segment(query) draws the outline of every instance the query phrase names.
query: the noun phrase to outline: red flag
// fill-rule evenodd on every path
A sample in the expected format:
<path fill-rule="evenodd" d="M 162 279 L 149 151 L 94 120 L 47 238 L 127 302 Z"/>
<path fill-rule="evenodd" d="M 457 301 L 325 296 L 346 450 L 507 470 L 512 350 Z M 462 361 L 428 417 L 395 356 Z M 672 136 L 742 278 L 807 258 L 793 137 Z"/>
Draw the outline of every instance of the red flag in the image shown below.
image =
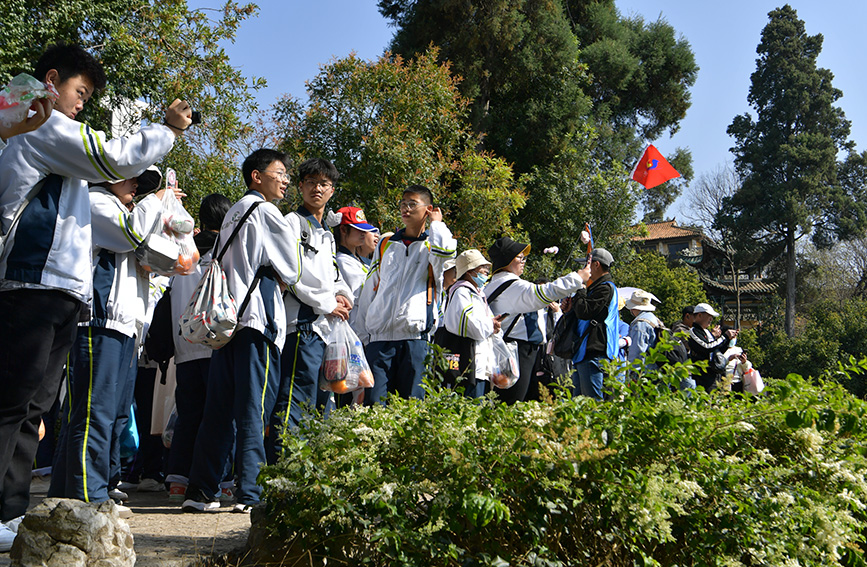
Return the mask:
<path fill-rule="evenodd" d="M 652 188 L 674 178 L 680 177 L 680 174 L 669 164 L 658 150 L 653 145 L 649 145 L 634 169 L 630 177 L 648 189 Z"/>

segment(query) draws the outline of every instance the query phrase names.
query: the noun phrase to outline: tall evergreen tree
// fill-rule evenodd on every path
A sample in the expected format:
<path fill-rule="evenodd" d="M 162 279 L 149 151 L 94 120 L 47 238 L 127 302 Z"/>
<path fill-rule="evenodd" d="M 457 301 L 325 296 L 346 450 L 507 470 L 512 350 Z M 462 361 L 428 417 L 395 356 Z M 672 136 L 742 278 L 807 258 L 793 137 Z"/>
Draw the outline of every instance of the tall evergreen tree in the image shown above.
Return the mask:
<path fill-rule="evenodd" d="M 717 220 L 720 226 L 730 226 L 746 243 L 758 243 L 770 250 L 784 251 L 786 270 L 786 333 L 793 337 L 795 321 L 795 294 L 796 242 L 809 234 L 817 244 L 827 244 L 835 237 L 851 237 L 865 230 L 865 216 L 856 209 L 852 215 L 840 216 L 837 211 L 852 210 L 860 183 L 839 184 L 836 156 L 841 150 L 854 148 L 854 143 L 848 140 L 850 125 L 842 110 L 834 105 L 843 93 L 832 86 L 833 75 L 829 70 L 816 67 L 816 60 L 821 51 L 823 38 L 820 34 L 810 36 L 806 34 L 805 25 L 791 6 L 786 5 L 769 13 L 770 21 L 763 30 L 748 100 L 756 115 L 745 114 L 735 117 L 727 132 L 735 138 L 735 165 L 743 180 L 741 187 L 727 202 L 727 206 Z"/>

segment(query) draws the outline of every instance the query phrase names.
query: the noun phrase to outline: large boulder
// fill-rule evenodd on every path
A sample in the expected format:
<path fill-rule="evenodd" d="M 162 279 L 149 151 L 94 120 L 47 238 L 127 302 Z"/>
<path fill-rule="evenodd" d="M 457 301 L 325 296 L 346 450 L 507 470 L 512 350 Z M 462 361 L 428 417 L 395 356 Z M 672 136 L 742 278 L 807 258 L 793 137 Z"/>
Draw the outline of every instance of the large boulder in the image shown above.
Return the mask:
<path fill-rule="evenodd" d="M 115 504 L 110 501 L 94 504 L 72 499 L 48 498 L 26 514 L 18 529 L 18 533 L 11 551 L 12 567 L 133 567 L 135 563 L 132 534 L 127 523 L 119 517 Z"/>

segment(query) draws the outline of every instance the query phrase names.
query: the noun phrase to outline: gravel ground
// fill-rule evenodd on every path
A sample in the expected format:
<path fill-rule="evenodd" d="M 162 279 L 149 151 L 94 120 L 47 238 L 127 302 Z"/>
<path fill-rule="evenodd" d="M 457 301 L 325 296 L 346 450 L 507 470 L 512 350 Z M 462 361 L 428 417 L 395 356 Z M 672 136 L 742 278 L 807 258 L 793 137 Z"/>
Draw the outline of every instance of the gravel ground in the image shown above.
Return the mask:
<path fill-rule="evenodd" d="M 179 505 L 168 501 L 167 493 L 138 493 L 133 489 L 128 491 L 130 498 L 127 504 L 135 514 L 127 520 L 133 533 L 136 556 L 136 567 L 185 567 L 201 563 L 205 557 L 224 554 L 243 548 L 246 543 L 250 525 L 250 515 L 231 513 L 231 507 L 223 507 L 218 511 L 194 514 L 182 512 Z M 31 507 L 39 503 L 46 496 L 47 484 L 46 479 L 35 479 L 31 488 Z M 9 553 L 0 553 L 0 567 L 8 567 L 10 563 Z"/>

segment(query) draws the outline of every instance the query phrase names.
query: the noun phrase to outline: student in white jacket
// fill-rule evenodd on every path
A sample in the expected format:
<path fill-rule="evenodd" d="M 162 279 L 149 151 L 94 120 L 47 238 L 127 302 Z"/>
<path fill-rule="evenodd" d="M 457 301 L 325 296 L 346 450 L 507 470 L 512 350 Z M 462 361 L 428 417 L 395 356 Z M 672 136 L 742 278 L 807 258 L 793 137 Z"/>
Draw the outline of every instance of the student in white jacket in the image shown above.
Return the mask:
<path fill-rule="evenodd" d="M 360 338 L 367 340 L 366 353 L 374 378 L 374 387 L 366 390 L 364 404 L 384 403 L 385 393 L 396 393 L 402 397 L 424 398 L 422 379 L 430 334 L 436 328 L 437 306 L 442 288 L 443 263 L 454 256 L 457 243 L 444 223 L 441 210 L 433 205 L 433 198 L 429 188 L 414 184 L 406 189 L 398 206 L 405 226 L 378 247 L 374 255 L 373 266 L 363 286 L 357 307 L 359 311 L 356 320 Z M 426 222 L 430 219 L 430 233 L 426 229 Z"/>
<path fill-rule="evenodd" d="M 96 89 L 104 88 L 105 76 L 100 65 L 89 53 L 77 46 L 53 46 L 39 59 L 33 76 L 55 85 L 60 95 L 48 120 L 35 131 L 12 137 L 0 157 L 0 232 L 7 235 L 4 251 L 0 254 L 0 312 L 7 314 L 0 321 L 0 344 L 6 353 L 28 352 L 28 356 L 0 356 L 0 460 L 0 519 L 4 522 L 24 514 L 29 503 L 30 471 L 37 446 L 40 418 L 55 401 L 66 356 L 75 339 L 78 322 L 91 296 L 93 272 L 88 181 L 118 181 L 136 176 L 168 153 L 176 137 L 190 122 L 189 104 L 176 100 L 166 112 L 166 122 L 176 126 L 149 125 L 127 138 L 111 140 L 74 119 Z M 42 179 L 44 184 L 28 203 L 28 197 Z M 23 211 L 15 228 L 9 228 L 18 211 Z M 2 550 L 4 529 L 0 526 L 0 546 Z M 9 483 L 10 476 L 21 482 Z"/>
<path fill-rule="evenodd" d="M 538 322 L 538 311 L 551 303 L 572 295 L 585 284 L 578 272 L 571 272 L 546 284 L 534 284 L 521 278 L 531 245 L 517 242 L 507 237 L 501 237 L 489 249 L 489 255 L 492 261 L 493 276 L 485 288 L 485 295 L 490 298 L 491 311 L 496 315 L 509 314 L 502 322 L 506 342 L 517 342 L 518 346 L 520 373 L 519 381 L 511 388 L 497 391 L 499 398 L 508 403 L 524 400 L 532 378 L 532 372 L 539 350 L 545 339 Z"/>
<path fill-rule="evenodd" d="M 457 281 L 448 291 L 449 296 L 445 311 L 445 327 L 447 331 L 473 342 L 471 369 L 466 381 L 464 393 L 467 397 L 476 398 L 483 397 L 489 388 L 493 364 L 493 345 L 491 337 L 500 330 L 500 320 L 491 312 L 482 290 L 487 279 L 491 265 L 478 250 L 472 249 L 461 253 L 455 260 Z"/>
<path fill-rule="evenodd" d="M 327 337 L 330 332 L 332 318 L 347 319 L 354 301 L 352 292 L 339 273 L 336 261 L 336 248 L 332 232 L 322 224 L 327 204 L 334 193 L 334 185 L 340 177 L 337 168 L 329 161 L 318 157 L 302 162 L 298 169 L 298 185 L 303 204 L 295 211 L 286 215 L 286 220 L 298 237 L 301 251 L 298 282 L 288 287 L 284 298 L 287 322 L 287 339 L 281 355 L 281 373 L 276 403 L 270 417 L 270 428 L 266 447 L 269 463 L 274 463 L 281 454 L 280 436 L 286 429 L 297 428 L 304 411 L 316 405 L 317 400 L 319 371 L 323 361 Z"/>
<path fill-rule="evenodd" d="M 197 512 L 220 508 L 216 497 L 223 474 L 224 465 L 232 448 L 233 423 L 237 430 L 235 459 L 238 481 L 236 511 L 248 514 L 251 506 L 259 501 L 261 490 L 256 481 L 260 465 L 266 461 L 264 440 L 266 427 L 275 401 L 280 372 L 280 350 L 284 347 L 287 325 L 283 291 L 297 282 L 300 268 L 299 237 L 272 201 L 283 198 L 288 182 L 287 166 L 290 162 L 287 154 L 269 149 L 258 149 L 246 158 L 241 170 L 249 191 L 229 211 L 224 220 L 215 248 L 227 248 L 221 262 L 229 287 L 239 307 L 238 324 L 231 341 L 212 355 L 208 379 L 208 391 L 203 417 L 196 440 L 189 482 L 183 507 L 184 511 Z M 234 240 L 228 242 L 236 227 L 240 227 Z M 243 224 L 239 224 L 242 217 L 253 210 Z"/>
<path fill-rule="evenodd" d="M 111 477 L 112 437 L 116 419 L 123 412 L 128 416 L 137 368 L 137 338 L 140 339 L 149 299 L 149 274 L 140 268 L 134 252 L 161 214 L 161 200 L 165 189 L 152 193 L 140 201 L 131 212 L 127 208 L 140 187 L 147 192 L 158 187 L 161 177 L 158 171 L 149 170 L 139 177 L 104 186 L 93 186 L 90 192 L 93 239 L 93 297 L 90 322 L 80 326 L 70 357 L 66 396 L 61 411 L 61 429 L 54 458 L 49 495 L 95 502 L 108 501 Z M 114 455 L 118 469 L 119 474 L 119 455 Z"/>

